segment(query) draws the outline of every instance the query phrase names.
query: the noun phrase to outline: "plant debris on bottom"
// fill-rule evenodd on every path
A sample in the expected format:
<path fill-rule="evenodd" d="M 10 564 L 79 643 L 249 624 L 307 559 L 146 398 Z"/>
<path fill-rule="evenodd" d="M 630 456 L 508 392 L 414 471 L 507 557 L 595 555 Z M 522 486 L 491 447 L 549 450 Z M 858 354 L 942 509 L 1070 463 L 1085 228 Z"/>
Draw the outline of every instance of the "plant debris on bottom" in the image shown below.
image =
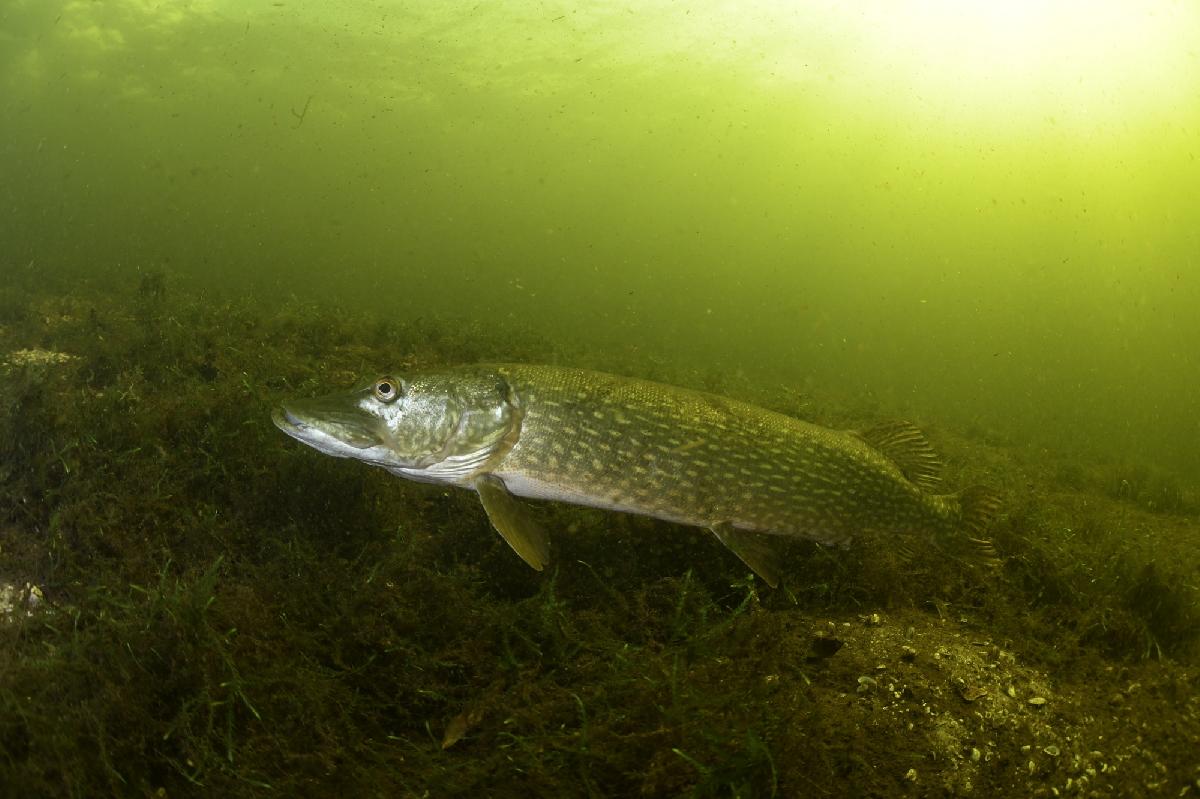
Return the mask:
<path fill-rule="evenodd" d="M 993 532 L 1003 564 L 993 570 L 925 551 L 902 559 L 881 540 L 834 552 L 801 541 L 787 547 L 788 577 L 778 591 L 761 586 L 707 533 L 651 520 L 553 504 L 536 508 L 553 535 L 554 561 L 544 575 L 530 571 L 491 530 L 474 496 L 406 481 L 299 447 L 272 428 L 268 411 L 283 396 L 322 393 L 379 371 L 489 359 L 564 362 L 695 385 L 782 409 L 794 399 L 654 364 L 556 348 L 532 333 L 437 319 L 397 324 L 295 303 L 270 308 L 190 294 L 159 278 L 138 288 L 4 286 L 0 291 L 0 780 L 11 796 L 327 795 L 418 796 L 1080 796 L 1200 795 L 1197 573 L 1200 531 L 1194 494 L 1183 481 L 1141 467 L 1052 463 L 943 432 L 938 447 L 1007 494 L 1007 513 Z M 848 414 L 831 407 L 809 411 L 819 423 L 849 425 Z"/>

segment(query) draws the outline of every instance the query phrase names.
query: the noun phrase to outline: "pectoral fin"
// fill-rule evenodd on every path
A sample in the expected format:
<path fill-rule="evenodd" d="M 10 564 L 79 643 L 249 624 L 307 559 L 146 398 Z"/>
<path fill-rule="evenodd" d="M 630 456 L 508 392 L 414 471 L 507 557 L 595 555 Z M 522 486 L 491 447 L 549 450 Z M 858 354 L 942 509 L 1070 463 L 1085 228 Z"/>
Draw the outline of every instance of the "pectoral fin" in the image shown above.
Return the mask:
<path fill-rule="evenodd" d="M 538 571 L 543 570 L 549 559 L 549 542 L 546 534 L 527 511 L 508 491 L 503 482 L 497 477 L 485 474 L 475 478 L 474 487 L 479 495 L 484 508 L 493 526 L 510 546 L 525 562 Z"/>
<path fill-rule="evenodd" d="M 720 522 L 709 527 L 719 540 L 736 555 L 772 588 L 777 587 L 779 571 L 778 558 L 768 534 L 737 529 L 727 522 Z"/>

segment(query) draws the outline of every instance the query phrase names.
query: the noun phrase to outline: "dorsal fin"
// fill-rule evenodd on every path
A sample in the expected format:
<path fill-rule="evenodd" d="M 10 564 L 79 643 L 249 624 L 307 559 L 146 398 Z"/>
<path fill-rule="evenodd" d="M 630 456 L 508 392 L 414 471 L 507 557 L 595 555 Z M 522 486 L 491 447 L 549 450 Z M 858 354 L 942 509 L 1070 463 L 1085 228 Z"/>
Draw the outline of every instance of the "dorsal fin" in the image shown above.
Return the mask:
<path fill-rule="evenodd" d="M 858 434 L 863 440 L 895 463 L 909 480 L 924 491 L 934 490 L 940 483 L 941 460 L 920 430 L 909 422 L 893 421 L 880 424 Z"/>

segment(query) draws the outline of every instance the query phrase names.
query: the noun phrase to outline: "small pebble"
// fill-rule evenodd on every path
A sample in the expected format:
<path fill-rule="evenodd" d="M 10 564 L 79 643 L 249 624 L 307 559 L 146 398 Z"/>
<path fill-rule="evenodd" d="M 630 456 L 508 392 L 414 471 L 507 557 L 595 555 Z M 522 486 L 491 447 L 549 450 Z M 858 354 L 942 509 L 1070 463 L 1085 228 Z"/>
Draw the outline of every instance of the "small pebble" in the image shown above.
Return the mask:
<path fill-rule="evenodd" d="M 1055 745 L 1049 745 L 1043 748 L 1043 752 L 1049 756 L 1056 757 L 1060 755 L 1060 749 Z"/>
<path fill-rule="evenodd" d="M 1028 704 L 1038 707 L 1043 706 L 1047 704 L 1047 699 L 1043 697 L 1039 696 L 1035 696 L 1028 699 Z"/>
<path fill-rule="evenodd" d="M 988 695 L 987 689 L 976 686 L 965 686 L 960 689 L 960 694 L 965 701 L 969 702 L 973 702 Z"/>

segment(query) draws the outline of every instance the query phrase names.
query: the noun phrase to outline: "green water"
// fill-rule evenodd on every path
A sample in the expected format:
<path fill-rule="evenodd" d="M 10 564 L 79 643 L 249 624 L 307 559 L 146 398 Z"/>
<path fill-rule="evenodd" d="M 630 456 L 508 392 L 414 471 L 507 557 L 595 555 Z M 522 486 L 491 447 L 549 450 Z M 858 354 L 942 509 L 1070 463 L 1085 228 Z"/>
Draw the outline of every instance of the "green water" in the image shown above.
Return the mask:
<path fill-rule="evenodd" d="M 626 352 L 879 402 L 888 411 L 965 424 L 1034 446 L 1157 463 L 1186 473 L 1199 470 L 1200 227 L 1197 223 L 1200 16 L 1187 4 L 1060 5 L 1024 16 L 930 4 L 722 3 L 196 2 L 7 0 L 0 7 L 0 229 L 6 268 L 63 271 L 117 282 L 150 268 L 205 288 L 315 299 L 409 318 L 445 314 L 498 323 L 521 322 L 578 347 Z"/>
<path fill-rule="evenodd" d="M 1200 717 L 1197 555 L 1200 550 L 1200 223 L 1200 8 L 1190 2 L 887 0 L 852 2 L 487 2 L 164 0 L 0 0 L 0 793 L 6 796 L 878 796 L 1196 795 Z M 525 503 L 551 542 L 545 571 L 531 570 L 494 531 L 472 493 L 413 483 L 303 447 L 270 424 L 281 400 L 329 394 L 367 376 L 481 360 L 550 361 L 707 389 L 837 428 L 906 418 L 924 428 L 944 460 L 947 492 L 981 484 L 1003 497 L 986 564 L 943 542 L 863 534 L 846 550 L 780 540 L 780 587 L 766 587 L 708 531 L 553 502 Z"/>

